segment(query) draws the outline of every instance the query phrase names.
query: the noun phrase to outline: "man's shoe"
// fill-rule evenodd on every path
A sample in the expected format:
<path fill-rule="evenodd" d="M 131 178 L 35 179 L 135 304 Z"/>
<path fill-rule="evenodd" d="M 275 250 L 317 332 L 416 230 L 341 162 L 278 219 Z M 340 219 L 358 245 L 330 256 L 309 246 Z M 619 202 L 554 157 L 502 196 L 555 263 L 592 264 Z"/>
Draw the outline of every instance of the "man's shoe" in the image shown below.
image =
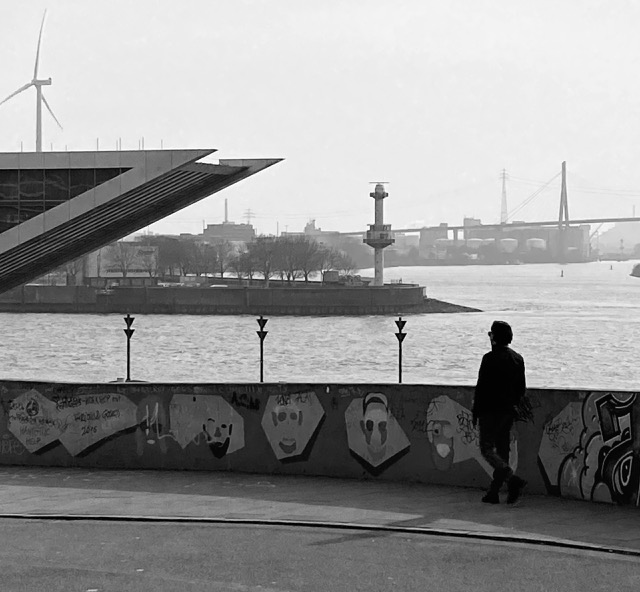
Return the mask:
<path fill-rule="evenodd" d="M 521 495 L 527 483 L 526 481 L 514 475 L 509 480 L 508 485 L 508 489 L 507 504 L 513 504 L 517 502 Z"/>
<path fill-rule="evenodd" d="M 498 504 L 500 503 L 499 496 L 497 491 L 489 491 L 482 497 L 481 501 L 484 503 L 494 504 Z"/>
<path fill-rule="evenodd" d="M 493 490 L 498 491 L 501 489 L 502 485 L 510 479 L 513 474 L 511 467 L 506 466 L 506 467 L 494 470 L 493 474 L 493 478 L 489 488 L 489 491 Z"/>

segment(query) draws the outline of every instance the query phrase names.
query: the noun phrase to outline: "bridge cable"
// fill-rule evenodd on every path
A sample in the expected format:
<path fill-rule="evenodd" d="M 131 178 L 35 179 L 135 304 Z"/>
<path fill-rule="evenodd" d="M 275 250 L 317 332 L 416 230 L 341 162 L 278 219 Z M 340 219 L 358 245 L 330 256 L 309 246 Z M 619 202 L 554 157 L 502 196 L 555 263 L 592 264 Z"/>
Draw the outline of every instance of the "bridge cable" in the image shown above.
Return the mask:
<path fill-rule="evenodd" d="M 517 214 L 532 201 L 542 193 L 554 181 L 561 175 L 561 171 L 553 177 L 528 197 L 511 211 L 507 218 L 507 221 Z"/>

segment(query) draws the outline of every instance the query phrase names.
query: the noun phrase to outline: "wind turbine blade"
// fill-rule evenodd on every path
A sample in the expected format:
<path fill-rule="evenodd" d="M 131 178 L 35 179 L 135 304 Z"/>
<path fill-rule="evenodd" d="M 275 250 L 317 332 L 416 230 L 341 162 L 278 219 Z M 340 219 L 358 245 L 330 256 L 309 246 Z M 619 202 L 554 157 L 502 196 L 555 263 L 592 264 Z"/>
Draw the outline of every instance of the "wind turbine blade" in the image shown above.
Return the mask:
<path fill-rule="evenodd" d="M 30 82 L 17 90 L 4 99 L 4 100 L 0 101 L 0 105 L 1 105 L 6 102 L 13 97 L 27 89 L 33 85 L 34 84 Z"/>
<path fill-rule="evenodd" d="M 51 115 L 57 124 L 62 131 L 63 127 L 62 126 L 56 117 L 46 99 L 42 93 L 42 100 Z"/>
<path fill-rule="evenodd" d="M 42 20 L 39 34 L 38 41 L 36 57 L 34 71 L 34 75 L 33 79 L 36 80 L 37 78 L 39 63 L 39 58 L 41 42 L 46 14 L 46 9 L 45 9 Z"/>

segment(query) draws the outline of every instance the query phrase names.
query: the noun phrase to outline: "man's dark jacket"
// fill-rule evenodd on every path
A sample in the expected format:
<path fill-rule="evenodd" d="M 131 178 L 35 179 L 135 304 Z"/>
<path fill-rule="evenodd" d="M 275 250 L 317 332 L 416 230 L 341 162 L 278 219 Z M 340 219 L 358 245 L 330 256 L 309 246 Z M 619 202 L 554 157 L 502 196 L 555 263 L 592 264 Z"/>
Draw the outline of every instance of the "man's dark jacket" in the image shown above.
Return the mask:
<path fill-rule="evenodd" d="M 489 352 L 484 355 L 480 366 L 478 380 L 476 386 L 472 413 L 474 418 L 488 414 L 508 414 L 513 412 L 514 407 L 526 392 L 525 367 L 523 357 L 509 347 L 497 345 Z"/>

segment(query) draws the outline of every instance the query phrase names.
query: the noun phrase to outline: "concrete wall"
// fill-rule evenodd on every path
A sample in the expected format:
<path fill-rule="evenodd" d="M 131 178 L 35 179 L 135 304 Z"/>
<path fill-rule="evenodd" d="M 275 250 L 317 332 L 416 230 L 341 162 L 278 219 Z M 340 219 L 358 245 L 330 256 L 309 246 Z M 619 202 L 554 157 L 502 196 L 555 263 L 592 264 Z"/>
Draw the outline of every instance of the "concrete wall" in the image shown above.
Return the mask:
<path fill-rule="evenodd" d="M 471 387 L 375 384 L 164 384 L 136 383 L 76 384 L 1 381 L 0 386 L 0 464 L 124 468 L 215 470 L 338 476 L 486 487 L 490 470 L 479 454 L 477 433 L 471 424 L 472 391 Z M 625 392 L 530 390 L 536 416 L 533 424 L 518 424 L 512 438 L 512 464 L 530 483 L 529 491 L 580 499 L 638 505 L 638 486 L 640 479 L 640 394 Z"/>
<path fill-rule="evenodd" d="M 425 312 L 425 305 L 421 286 L 386 286 L 382 288 L 356 287 L 317 287 L 301 286 L 264 288 L 235 286 L 203 288 L 191 287 L 120 287 L 107 294 L 97 294 L 94 288 L 83 286 L 56 286 L 26 285 L 0 295 L 0 312 L 77 312 L 92 313 L 189 314 L 364 314 Z"/>
<path fill-rule="evenodd" d="M 55 312 L 89 312 L 95 310 L 97 300 L 95 290 L 85 286 L 61 286 L 31 285 L 27 284 L 0 294 L 0 312 L 17 312 L 21 311 L 44 312 L 51 310 Z"/>
<path fill-rule="evenodd" d="M 164 287 L 141 290 L 130 288 L 122 288 L 112 291 L 102 309 L 112 312 L 123 312 L 156 314 L 169 313 L 195 314 L 366 314 L 388 312 L 419 312 L 424 305 L 422 288 L 418 286 L 387 286 L 383 289 L 364 287 L 274 287 L 270 288 L 229 286 L 224 288 L 180 288 Z"/>

